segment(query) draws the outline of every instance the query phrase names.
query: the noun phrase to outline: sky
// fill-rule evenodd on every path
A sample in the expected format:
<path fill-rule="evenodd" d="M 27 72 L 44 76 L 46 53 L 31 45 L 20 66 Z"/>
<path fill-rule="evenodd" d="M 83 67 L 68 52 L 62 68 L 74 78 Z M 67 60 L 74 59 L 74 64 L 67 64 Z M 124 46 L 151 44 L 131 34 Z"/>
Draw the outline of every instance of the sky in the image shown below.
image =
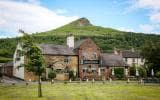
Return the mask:
<path fill-rule="evenodd" d="M 0 38 L 13 37 L 20 36 L 20 33 L 17 31 L 20 29 L 24 30 L 26 32 L 31 33 L 47 31 L 53 29 L 57 28 L 75 20 L 82 17 L 87 17 L 85 18 L 89 19 L 92 24 L 97 26 L 108 27 L 121 30 L 121 31 L 138 32 L 143 32 L 147 34 L 151 34 L 152 33 L 156 34 L 160 34 L 160 0 L 0 0 Z"/>

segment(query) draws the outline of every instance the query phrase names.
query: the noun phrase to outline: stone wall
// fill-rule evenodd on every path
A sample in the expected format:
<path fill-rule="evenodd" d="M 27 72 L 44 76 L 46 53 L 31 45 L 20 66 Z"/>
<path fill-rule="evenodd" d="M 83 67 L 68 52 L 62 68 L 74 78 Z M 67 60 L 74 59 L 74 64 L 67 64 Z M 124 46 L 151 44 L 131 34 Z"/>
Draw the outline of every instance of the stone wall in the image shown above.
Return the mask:
<path fill-rule="evenodd" d="M 66 75 L 65 74 L 67 70 L 71 70 L 75 72 L 76 73 L 78 73 L 78 56 L 72 55 L 74 56 L 70 55 L 65 55 L 67 56 L 63 55 L 45 55 L 45 59 L 46 65 L 47 68 L 51 68 L 51 69 L 53 68 L 55 70 L 60 70 L 62 71 L 58 73 L 56 78 L 54 79 L 61 80 L 67 80 L 68 76 Z M 48 72 L 50 71 L 46 71 L 46 75 L 48 75 Z"/>

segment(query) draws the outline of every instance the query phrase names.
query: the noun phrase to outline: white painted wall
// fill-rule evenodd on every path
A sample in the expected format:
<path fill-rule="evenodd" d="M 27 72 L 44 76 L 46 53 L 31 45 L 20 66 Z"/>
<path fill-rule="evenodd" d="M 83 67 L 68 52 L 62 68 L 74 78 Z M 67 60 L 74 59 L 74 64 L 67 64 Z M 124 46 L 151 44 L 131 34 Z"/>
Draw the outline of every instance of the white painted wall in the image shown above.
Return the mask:
<path fill-rule="evenodd" d="M 15 66 L 13 67 L 14 69 L 13 69 L 13 76 L 18 77 L 18 78 L 24 79 L 24 67 L 19 67 L 19 66 L 21 66 L 22 64 L 24 64 L 24 56 L 22 56 L 20 57 L 20 60 L 16 60 L 17 57 L 17 50 L 22 50 L 22 48 L 19 42 L 15 51 L 15 50 L 14 57 L 13 57 L 13 65 Z M 19 68 L 18 67 L 19 67 Z"/>
<path fill-rule="evenodd" d="M 127 62 L 124 57 L 123 59 L 129 66 L 133 66 L 131 65 L 135 64 L 139 66 L 145 65 L 144 64 L 145 60 L 143 58 L 143 62 L 141 62 L 141 58 L 127 58 Z M 135 62 L 133 62 L 133 59 L 135 59 Z"/>

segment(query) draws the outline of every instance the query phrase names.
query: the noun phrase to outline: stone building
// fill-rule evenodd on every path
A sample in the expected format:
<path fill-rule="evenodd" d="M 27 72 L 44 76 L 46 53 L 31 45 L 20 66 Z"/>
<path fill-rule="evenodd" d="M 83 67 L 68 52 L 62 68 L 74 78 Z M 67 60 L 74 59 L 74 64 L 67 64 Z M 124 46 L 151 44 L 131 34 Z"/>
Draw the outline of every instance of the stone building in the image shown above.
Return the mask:
<path fill-rule="evenodd" d="M 128 65 L 124 62 L 122 56 L 121 56 L 117 54 L 104 54 L 102 51 L 91 38 L 88 38 L 74 42 L 74 36 L 70 35 L 67 39 L 66 45 L 43 44 L 39 44 L 36 46 L 39 46 L 42 51 L 43 54 L 45 59 L 45 68 L 46 66 L 45 78 L 48 79 L 48 74 L 50 70 L 55 70 L 57 73 L 56 80 L 68 80 L 69 78 L 68 71 L 73 71 L 75 76 L 77 76 L 77 78 L 86 79 L 86 78 L 90 80 L 95 79 L 95 80 L 108 79 L 108 77 L 111 77 L 114 72 L 114 68 L 120 67 L 129 72 L 126 70 Z M 20 67 L 25 63 L 25 58 L 22 54 L 21 56 L 21 51 L 22 49 L 20 44 L 18 44 L 14 55 L 14 76 L 25 80 L 36 80 L 37 78 L 38 77 L 34 76 L 32 72 L 28 72 L 24 67 Z"/>
<path fill-rule="evenodd" d="M 76 75 L 78 72 L 78 57 L 77 55 L 73 53 L 72 49 L 67 46 L 60 45 L 48 44 L 40 44 L 38 45 L 42 51 L 43 56 L 44 55 L 46 71 L 45 73 L 46 77 L 47 80 L 48 78 L 48 74 L 50 70 L 55 70 L 57 72 L 56 79 L 59 80 L 68 80 L 69 76 L 68 77 L 68 72 L 65 70 L 72 70 Z M 37 78 L 33 73 L 28 71 L 23 67 L 21 65 L 25 63 L 24 56 L 19 56 L 18 52 L 20 48 L 20 46 L 16 46 L 18 47 L 16 50 L 14 58 L 14 76 L 28 81 L 33 81 L 37 80 Z M 19 58 L 18 60 L 16 59 Z"/>
<path fill-rule="evenodd" d="M 75 76 L 76 76 L 77 73 L 78 75 L 78 55 L 74 54 L 72 50 L 72 49 L 67 46 L 60 45 L 46 44 L 41 44 L 39 45 L 41 49 L 45 59 L 46 69 L 46 78 L 48 78 L 48 76 L 47 76 L 50 70 L 55 70 L 57 72 L 56 79 L 59 80 L 68 80 L 69 78 L 68 71 L 71 70 L 74 72 Z"/>
<path fill-rule="evenodd" d="M 86 77 L 90 79 L 94 78 L 98 78 L 98 70 L 100 66 L 100 57 L 101 51 L 99 47 L 89 38 L 82 40 L 76 42 L 75 44 L 74 51 L 79 57 L 79 76 L 80 78 L 84 78 Z"/>

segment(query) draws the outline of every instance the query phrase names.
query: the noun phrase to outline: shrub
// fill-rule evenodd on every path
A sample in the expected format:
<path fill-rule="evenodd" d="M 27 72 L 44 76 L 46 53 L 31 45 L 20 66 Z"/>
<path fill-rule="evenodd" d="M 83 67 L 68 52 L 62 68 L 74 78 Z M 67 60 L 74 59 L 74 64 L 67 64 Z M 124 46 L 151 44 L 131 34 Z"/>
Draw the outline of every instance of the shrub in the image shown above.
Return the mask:
<path fill-rule="evenodd" d="M 65 81 L 64 84 L 67 84 L 69 82 Z"/>
<path fill-rule="evenodd" d="M 160 78 L 160 71 L 156 72 L 155 76 L 158 78 Z"/>
<path fill-rule="evenodd" d="M 122 79 L 124 76 L 124 69 L 122 68 L 116 68 L 114 69 L 115 75 L 115 77 L 119 78 L 117 79 Z"/>
<path fill-rule="evenodd" d="M 54 79 L 56 76 L 56 72 L 52 70 L 52 72 L 51 70 L 48 74 L 48 78 L 50 79 Z"/>
<path fill-rule="evenodd" d="M 147 76 L 147 72 L 146 69 L 140 66 L 138 67 L 137 67 L 139 74 L 140 77 L 146 77 Z M 135 76 L 136 74 L 136 67 L 130 67 L 130 75 Z"/>

